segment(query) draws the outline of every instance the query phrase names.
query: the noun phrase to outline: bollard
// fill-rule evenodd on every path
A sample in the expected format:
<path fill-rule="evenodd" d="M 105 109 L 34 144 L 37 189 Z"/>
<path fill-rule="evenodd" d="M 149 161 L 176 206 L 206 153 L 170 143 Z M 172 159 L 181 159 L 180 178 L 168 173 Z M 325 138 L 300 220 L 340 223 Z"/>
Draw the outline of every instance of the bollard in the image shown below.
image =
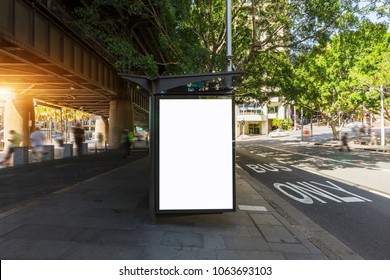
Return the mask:
<path fill-rule="evenodd" d="M 85 155 L 89 154 L 88 153 L 88 143 L 82 143 L 82 144 L 81 148 L 82 147 L 81 151 L 82 153 L 80 154 Z"/>
<path fill-rule="evenodd" d="M 44 146 L 43 155 L 43 160 L 53 160 L 54 158 L 54 145 L 44 145 L 43 148 Z"/>
<path fill-rule="evenodd" d="M 72 157 L 73 155 L 73 144 L 63 144 L 63 158 L 65 158 Z"/>
<path fill-rule="evenodd" d="M 13 160 L 13 165 L 15 166 L 19 165 L 28 164 L 28 147 L 17 147 L 14 149 Z"/>

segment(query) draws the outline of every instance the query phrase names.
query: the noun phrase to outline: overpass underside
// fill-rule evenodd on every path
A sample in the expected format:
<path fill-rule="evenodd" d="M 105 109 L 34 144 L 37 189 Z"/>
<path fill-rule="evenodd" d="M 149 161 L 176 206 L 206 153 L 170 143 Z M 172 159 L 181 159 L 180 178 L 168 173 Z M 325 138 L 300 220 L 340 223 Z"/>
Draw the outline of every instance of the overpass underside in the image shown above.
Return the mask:
<path fill-rule="evenodd" d="M 65 13 L 61 14 L 63 20 L 42 5 L 34 4 L 26 0 L 0 0 L 0 88 L 9 90 L 14 94 L 30 96 L 38 100 L 57 105 L 79 110 L 109 118 L 110 102 L 124 96 L 133 103 L 134 119 L 134 124 L 147 126 L 149 117 L 148 106 L 148 98 L 132 88 L 118 76 L 112 65 L 112 57 L 97 44 L 93 45 L 78 35 L 73 28 L 63 22 L 66 17 Z"/>

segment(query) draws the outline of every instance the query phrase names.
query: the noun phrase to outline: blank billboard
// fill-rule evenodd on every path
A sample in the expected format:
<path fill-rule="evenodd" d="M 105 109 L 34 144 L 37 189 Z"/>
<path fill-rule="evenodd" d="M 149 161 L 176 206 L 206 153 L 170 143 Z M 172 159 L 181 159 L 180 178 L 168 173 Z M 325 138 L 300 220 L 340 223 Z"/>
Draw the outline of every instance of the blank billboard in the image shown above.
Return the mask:
<path fill-rule="evenodd" d="M 232 103 L 231 99 L 212 98 L 214 99 L 159 99 L 159 169 L 158 210 L 233 210 L 234 185 L 233 146 Z"/>

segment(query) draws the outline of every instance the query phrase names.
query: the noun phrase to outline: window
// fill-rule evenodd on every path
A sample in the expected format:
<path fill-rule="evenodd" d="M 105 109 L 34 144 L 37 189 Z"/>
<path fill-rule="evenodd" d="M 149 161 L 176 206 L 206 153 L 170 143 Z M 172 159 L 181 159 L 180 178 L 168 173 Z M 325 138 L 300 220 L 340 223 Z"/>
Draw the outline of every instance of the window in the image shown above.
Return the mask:
<path fill-rule="evenodd" d="M 262 115 L 264 114 L 261 108 L 260 107 L 248 106 L 241 106 L 239 109 L 239 114 L 242 115 Z"/>
<path fill-rule="evenodd" d="M 278 106 L 270 106 L 268 109 L 268 113 L 272 113 L 271 114 L 279 112 L 278 111 Z"/>

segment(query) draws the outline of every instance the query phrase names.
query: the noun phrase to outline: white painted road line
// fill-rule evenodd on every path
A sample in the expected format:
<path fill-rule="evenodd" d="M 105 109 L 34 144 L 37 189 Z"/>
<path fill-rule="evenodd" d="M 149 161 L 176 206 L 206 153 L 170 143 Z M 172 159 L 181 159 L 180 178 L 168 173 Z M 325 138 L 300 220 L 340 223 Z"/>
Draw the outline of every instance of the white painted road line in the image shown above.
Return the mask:
<path fill-rule="evenodd" d="M 383 197 L 388 198 L 390 199 L 390 195 L 385 194 L 381 192 L 373 190 L 370 190 L 371 193 L 378 195 Z"/>
<path fill-rule="evenodd" d="M 319 159 L 326 161 L 326 160 L 344 164 L 358 167 L 363 168 L 361 167 L 365 168 L 365 166 L 361 164 L 356 164 L 348 162 L 338 160 L 327 158 L 322 158 L 324 157 L 310 155 L 297 152 L 290 151 L 272 147 L 262 145 L 263 147 L 268 148 L 274 150 L 281 151 L 287 153 L 299 155 L 303 156 L 308 157 Z M 374 168 L 370 167 L 370 169 L 387 172 L 390 172 L 390 170 L 388 169 Z"/>

